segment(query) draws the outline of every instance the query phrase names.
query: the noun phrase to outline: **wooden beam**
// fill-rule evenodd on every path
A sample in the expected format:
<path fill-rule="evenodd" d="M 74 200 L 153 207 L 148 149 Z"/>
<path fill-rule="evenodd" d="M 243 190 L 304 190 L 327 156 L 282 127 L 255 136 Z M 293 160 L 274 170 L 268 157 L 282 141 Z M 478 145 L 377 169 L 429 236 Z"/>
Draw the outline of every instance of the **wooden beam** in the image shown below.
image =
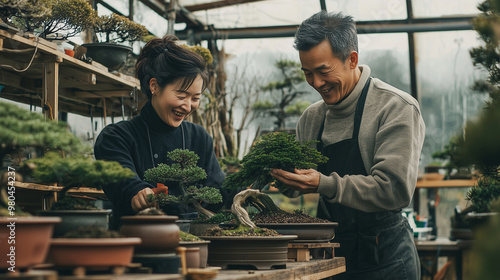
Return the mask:
<path fill-rule="evenodd" d="M 196 11 L 213 9 L 218 8 L 220 8 L 235 5 L 242 4 L 254 2 L 263 1 L 264 0 L 223 0 L 221 1 L 217 1 L 206 3 L 194 5 L 187 6 L 183 6 L 187 9 L 192 12 Z"/>
<path fill-rule="evenodd" d="M 89 98 L 118 97 L 131 97 L 131 91 L 129 90 L 122 90 L 124 91 L 116 90 L 112 90 L 110 91 L 74 91 L 74 97 Z"/>
<path fill-rule="evenodd" d="M 48 63 L 44 63 L 45 70 L 43 74 L 43 91 L 44 105 L 48 107 L 43 109 L 46 117 L 53 120 L 57 121 L 58 115 L 58 101 L 59 97 L 58 90 L 59 65 L 58 62 L 52 62 Z"/>
<path fill-rule="evenodd" d="M 80 85 L 97 85 L 97 78 L 95 74 L 89 72 L 85 72 L 69 67 L 64 67 L 61 71 L 60 83 L 59 84 L 60 88 L 72 87 L 76 87 Z"/>

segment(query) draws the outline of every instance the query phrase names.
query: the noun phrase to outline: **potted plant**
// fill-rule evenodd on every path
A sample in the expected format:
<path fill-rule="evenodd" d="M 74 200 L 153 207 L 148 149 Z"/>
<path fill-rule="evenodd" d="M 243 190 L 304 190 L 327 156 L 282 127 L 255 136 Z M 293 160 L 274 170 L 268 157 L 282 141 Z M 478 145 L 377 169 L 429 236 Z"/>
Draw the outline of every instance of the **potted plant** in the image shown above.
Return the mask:
<path fill-rule="evenodd" d="M 138 24 L 126 17 L 114 13 L 97 17 L 93 26 L 93 30 L 99 39 L 99 43 L 89 43 L 81 45 L 87 49 L 86 56 L 91 58 L 107 67 L 110 70 L 119 70 L 124 66 L 128 55 L 132 50 L 132 48 L 118 43 L 128 42 L 132 43 L 136 41 L 141 40 L 149 34 L 148 30 L 142 25 Z"/>
<path fill-rule="evenodd" d="M 282 192 L 287 192 L 286 188 L 281 182 L 274 179 L 269 173 L 271 169 L 277 168 L 289 171 L 296 169 L 315 168 L 317 164 L 326 162 L 327 158 L 311 146 L 316 141 L 309 141 L 305 143 L 301 143 L 295 140 L 295 136 L 284 132 L 277 132 L 262 136 L 252 147 L 249 152 L 241 161 L 242 165 L 238 172 L 228 175 L 222 186 L 231 189 L 251 186 L 251 188 L 262 190 L 273 186 L 277 188 Z M 334 234 L 334 227 L 338 224 L 295 213 L 287 213 L 275 206 L 271 198 L 259 193 L 261 203 L 264 203 L 264 207 L 262 207 L 260 216 L 269 216 L 265 219 L 261 218 L 258 226 L 274 229 L 283 234 L 298 234 L 298 240 L 329 240 L 333 238 Z M 288 218 L 288 223 L 283 219 L 285 215 L 289 217 L 293 216 L 296 218 Z M 268 221 L 275 221 L 271 223 Z"/>
<path fill-rule="evenodd" d="M 257 227 L 250 219 L 248 214 L 243 205 L 249 201 L 263 206 L 268 204 L 267 195 L 263 195 L 259 190 L 252 189 L 248 189 L 238 193 L 234 198 L 232 206 L 232 212 L 236 219 L 237 224 L 235 228 L 223 229 L 218 227 L 208 230 L 201 238 L 212 241 L 209 245 L 208 264 L 212 266 L 220 266 L 224 268 L 236 268 L 251 267 L 259 269 L 282 268 L 286 267 L 288 247 L 288 242 L 297 238 L 297 235 L 281 235 L 277 231 L 270 229 Z M 267 206 L 272 208 L 273 203 Z"/>
<path fill-rule="evenodd" d="M 181 231 L 180 234 L 180 239 L 179 246 L 185 247 L 188 250 L 198 249 L 199 255 L 198 263 L 192 263 L 196 261 L 195 258 L 187 262 L 192 264 L 187 267 L 200 268 L 204 268 L 207 266 L 208 252 L 208 245 L 210 241 L 202 239 L 192 234 Z"/>
<path fill-rule="evenodd" d="M 477 6 L 482 13 L 473 20 L 473 25 L 483 41 L 484 45 L 474 48 L 470 52 L 474 65 L 481 65 L 490 72 L 487 80 L 476 81 L 474 88 L 478 91 L 488 93 L 490 98 L 477 119 L 468 122 L 465 128 L 465 137 L 460 139 L 458 146 L 460 156 L 463 161 L 473 165 L 480 171 L 481 175 L 475 186 L 467 193 L 467 199 L 471 202 L 471 206 L 475 213 L 468 213 L 471 224 L 495 214 L 490 211 L 492 202 L 500 197 L 500 144 L 500 97 L 500 77 L 498 73 L 498 63 L 500 63 L 500 55 L 497 51 L 499 45 L 500 25 L 497 20 L 500 14 L 500 7 L 493 1 L 487 0 Z"/>
<path fill-rule="evenodd" d="M 97 12 L 93 10 L 88 1 L 82 0 L 30 0 L 26 1 L 18 1 L 21 7 L 11 15 L 10 22 L 15 23 L 15 25 L 25 32 L 31 32 L 45 39 L 58 40 L 63 40 L 78 34 L 84 30 L 93 26 L 97 17 Z M 8 0 L 3 0 L 6 2 L 11 2 Z"/>
<path fill-rule="evenodd" d="M 180 195 L 176 196 L 164 192 L 149 196 L 150 201 L 157 201 L 160 208 L 166 210 L 173 204 L 180 204 L 191 205 L 199 214 L 209 218 L 216 214 L 204 208 L 200 202 L 204 202 L 210 204 L 222 203 L 222 195 L 218 189 L 211 187 L 198 187 L 194 184 L 206 178 L 206 172 L 196 164 L 199 158 L 193 151 L 179 149 L 175 149 L 167 154 L 168 158 L 174 162 L 170 165 L 164 164 L 160 164 L 156 167 L 145 171 L 144 176 L 145 180 L 156 184 L 158 183 L 166 185 L 170 182 L 178 183 Z"/>
<path fill-rule="evenodd" d="M 74 155 L 66 157 L 62 157 L 60 153 L 54 152 L 50 152 L 41 158 L 31 159 L 23 163 L 30 172 L 36 182 L 48 184 L 55 183 L 64 186 L 59 195 L 59 200 L 53 204 L 50 210 L 40 211 L 38 213 L 43 216 L 58 216 L 63 218 L 62 223 L 56 226 L 54 236 L 60 236 L 71 230 L 84 225 L 92 225 L 108 228 L 108 217 L 111 212 L 109 209 L 99 209 L 92 204 L 87 200 L 76 198 L 68 195 L 68 190 L 83 187 L 93 187 L 97 189 L 101 189 L 103 185 L 120 182 L 135 175 L 129 168 L 124 168 L 117 162 L 96 160 L 84 155 Z"/>
<path fill-rule="evenodd" d="M 68 232 L 60 238 L 52 239 L 49 258 L 52 263 L 59 268 L 73 269 L 80 267 L 90 268 L 93 270 L 106 270 L 112 268 L 116 274 L 122 274 L 124 268 L 131 263 L 134 250 L 134 246 L 141 243 L 141 239 L 136 237 L 125 237 L 114 231 L 108 231 L 106 228 L 93 226 L 84 226 Z"/>

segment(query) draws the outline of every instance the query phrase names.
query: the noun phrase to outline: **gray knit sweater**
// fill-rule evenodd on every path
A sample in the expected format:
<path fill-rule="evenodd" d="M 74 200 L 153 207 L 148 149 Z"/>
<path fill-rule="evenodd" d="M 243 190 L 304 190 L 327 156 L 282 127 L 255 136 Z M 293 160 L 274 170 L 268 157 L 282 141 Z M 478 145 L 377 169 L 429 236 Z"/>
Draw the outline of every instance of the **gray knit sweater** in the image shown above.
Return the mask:
<path fill-rule="evenodd" d="M 360 175 L 347 175 L 340 177 L 337 173 L 321 174 L 319 187 L 317 191 L 330 202 L 337 203 L 356 209 L 369 212 L 400 209 L 409 205 L 415 189 L 418 173 L 419 159 L 425 137 L 425 126 L 420 111 L 418 103 L 412 96 L 385 83 L 378 79 L 372 78 L 363 113 L 359 136 L 360 151 L 368 176 Z M 324 129 L 321 139 L 325 146 L 347 139 L 352 138 L 354 119 L 355 107 L 364 85 L 372 72 L 368 66 L 360 65 L 361 77 L 353 91 L 341 103 L 334 105 L 328 105 L 322 100 L 308 107 L 301 117 L 297 126 L 297 140 L 313 140 L 317 139 L 322 121 L 326 113 Z"/>

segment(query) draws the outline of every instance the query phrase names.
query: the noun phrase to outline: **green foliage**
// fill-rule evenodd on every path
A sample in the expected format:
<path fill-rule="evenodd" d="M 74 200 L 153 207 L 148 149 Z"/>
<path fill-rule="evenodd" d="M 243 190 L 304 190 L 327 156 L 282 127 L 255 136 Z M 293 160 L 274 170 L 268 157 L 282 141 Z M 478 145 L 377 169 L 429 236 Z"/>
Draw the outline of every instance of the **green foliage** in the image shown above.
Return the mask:
<path fill-rule="evenodd" d="M 213 204 L 222 202 L 222 196 L 217 189 L 210 187 L 197 188 L 196 186 L 189 186 L 189 184 L 197 182 L 207 177 L 205 170 L 195 164 L 199 159 L 198 155 L 192 151 L 183 149 L 175 149 L 167 154 L 167 157 L 174 161 L 173 165 L 160 164 L 156 167 L 145 171 L 144 176 L 144 180 L 152 182 L 165 184 L 169 181 L 178 182 L 183 194 L 178 197 L 162 193 L 147 198 L 153 201 L 157 200 L 162 207 L 172 203 L 186 203 L 197 204 L 201 201 Z"/>
<path fill-rule="evenodd" d="M 134 172 L 127 168 L 123 168 L 118 162 L 98 160 L 94 160 L 88 157 L 80 156 L 76 156 L 63 158 L 57 152 L 50 152 L 43 157 L 26 161 L 23 166 L 33 164 L 36 166 L 33 172 L 33 176 L 37 182 L 44 183 L 57 183 L 62 185 L 66 188 L 81 187 L 85 186 L 90 187 L 100 188 L 105 185 L 109 184 L 118 183 L 131 177 L 136 176 Z"/>
<path fill-rule="evenodd" d="M 213 62 L 213 57 L 209 49 L 199 46 L 195 46 L 181 45 L 181 46 L 190 50 L 200 55 L 204 60 L 207 66 L 212 64 Z"/>
<path fill-rule="evenodd" d="M 231 212 L 220 212 L 222 213 L 217 213 L 213 216 L 209 218 L 206 217 L 202 215 L 201 214 L 198 220 L 194 220 L 193 223 L 209 223 L 218 224 L 228 222 L 234 219 L 235 218 L 233 213 Z"/>
<path fill-rule="evenodd" d="M 298 115 L 300 116 L 305 110 L 305 109 L 311 105 L 311 103 L 307 101 L 299 101 L 285 108 L 285 113 L 288 115 Z"/>
<path fill-rule="evenodd" d="M 95 210 L 100 208 L 95 207 L 90 201 L 75 197 L 68 196 L 64 196 L 63 198 L 54 203 L 50 209 L 53 210 Z"/>
<path fill-rule="evenodd" d="M 16 19 L 23 18 L 27 18 L 38 19 L 50 16 L 52 12 L 51 7 L 52 0 L 0 0 L 0 20 L 6 23 L 13 25 Z"/>
<path fill-rule="evenodd" d="M 222 186 L 231 189 L 235 189 L 249 186 L 253 184 L 253 188 L 261 189 L 266 185 L 274 182 L 280 190 L 284 187 L 282 183 L 269 175 L 270 169 L 281 169 L 292 172 L 295 169 L 303 169 L 316 168 L 318 164 L 326 162 L 328 159 L 315 149 L 309 146 L 317 141 L 308 141 L 304 143 L 295 140 L 295 136 L 291 134 L 282 132 L 278 133 L 272 133 L 262 136 L 252 147 L 249 152 L 242 160 L 243 167 L 237 172 L 227 176 Z"/>
<path fill-rule="evenodd" d="M 500 182 L 498 179 L 494 179 L 490 177 L 484 177 L 479 179 L 477 185 L 470 189 L 467 194 L 466 199 L 472 203 L 471 208 L 473 211 L 480 212 L 487 212 L 491 211 L 491 206 L 493 202 L 500 197 Z"/>
<path fill-rule="evenodd" d="M 445 145 L 444 149 L 441 151 L 437 151 L 432 154 L 432 159 L 439 159 L 445 161 L 445 166 L 450 174 L 452 169 L 466 169 L 470 172 L 472 168 L 471 164 L 466 163 L 464 160 L 461 149 L 462 148 L 461 144 L 463 141 L 463 135 L 461 134 L 454 137 L 450 138 L 449 143 Z M 441 166 L 441 162 L 440 164 L 437 166 Z M 432 163 L 429 164 L 431 167 Z"/>
<path fill-rule="evenodd" d="M 180 238 L 179 242 L 180 241 L 189 242 L 201 241 L 205 241 L 204 240 L 194 235 L 181 231 L 179 232 Z"/>
<path fill-rule="evenodd" d="M 500 236 L 500 215 L 492 216 L 489 223 L 475 232 L 475 242 L 473 248 L 475 258 L 472 258 L 472 263 L 473 272 L 471 279 L 492 280 L 496 280 L 500 274 L 500 267 L 497 262 L 500 258 L 500 239 L 496 237 Z M 500 213 L 500 201 L 497 200 L 493 210 Z"/>
<path fill-rule="evenodd" d="M 44 8 L 50 10 L 50 13 L 45 13 L 42 17 L 35 13 L 18 14 L 14 20 L 23 31 L 35 31 L 40 33 L 42 38 L 47 38 L 47 36 L 51 34 L 59 33 L 63 36 L 56 39 L 64 39 L 73 36 L 94 25 L 97 17 L 97 13 L 87 1 L 83 0 L 27 0 L 35 5 L 40 5 Z"/>
<path fill-rule="evenodd" d="M 168 153 L 167 157 L 174 161 L 173 165 L 160 164 L 156 167 L 145 171 L 144 178 L 147 181 L 164 184 L 170 181 L 179 182 L 182 188 L 186 189 L 190 183 L 196 182 L 206 178 L 206 172 L 200 167 L 196 165 L 197 161 L 199 160 L 199 156 L 192 151 L 179 149 L 176 149 Z"/>
<path fill-rule="evenodd" d="M 11 104 L 0 102 L 0 137 L 0 157 L 8 153 L 23 147 L 31 147 L 77 153 L 82 151 L 83 147 L 80 140 L 70 132 L 67 126 L 64 122 L 57 122 L 45 120 L 42 114 L 27 111 Z"/>
<path fill-rule="evenodd" d="M 124 41 L 134 42 L 138 40 L 143 40 L 149 33 L 147 29 L 142 25 L 135 22 L 124 16 L 113 13 L 110 15 L 104 15 L 97 18 L 93 27 L 95 32 L 101 37 L 101 42 L 126 42 Z"/>
<path fill-rule="evenodd" d="M 467 199 L 471 201 L 476 211 L 489 211 L 492 201 L 500 195 L 499 187 L 500 183 L 500 106 L 500 54 L 498 50 L 500 46 L 500 0 L 487 0 L 479 4 L 478 8 L 482 13 L 473 20 L 473 25 L 484 44 L 471 50 L 470 52 L 474 65 L 482 65 L 489 73 L 488 80 L 477 82 L 474 88 L 477 90 L 486 90 L 491 98 L 480 114 L 477 120 L 468 122 L 465 131 L 465 139 L 461 139 L 458 143 L 459 154 L 466 163 L 473 164 L 480 169 L 483 176 L 478 183 L 467 195 Z"/>
<path fill-rule="evenodd" d="M 269 82 L 269 83 L 261 88 L 264 91 L 269 91 L 271 94 L 271 99 L 259 102 L 253 105 L 253 110 L 256 110 L 259 114 L 268 115 L 276 118 L 275 124 L 278 129 L 283 129 L 285 126 L 285 122 L 288 115 L 286 109 L 301 96 L 309 92 L 306 91 L 301 91 L 297 90 L 296 86 L 305 81 L 305 77 L 301 69 L 300 63 L 294 61 L 283 59 L 276 61 L 275 65 L 281 76 L 281 79 Z M 290 110 L 295 116 L 297 108 L 294 108 Z"/>

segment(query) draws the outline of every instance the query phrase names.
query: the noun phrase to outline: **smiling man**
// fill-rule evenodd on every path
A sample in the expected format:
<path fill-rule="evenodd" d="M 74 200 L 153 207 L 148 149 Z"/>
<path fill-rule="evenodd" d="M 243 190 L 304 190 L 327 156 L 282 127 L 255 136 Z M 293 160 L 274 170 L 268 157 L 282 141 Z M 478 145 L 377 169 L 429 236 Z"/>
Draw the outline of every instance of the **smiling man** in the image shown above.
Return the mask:
<path fill-rule="evenodd" d="M 307 82 L 321 95 L 322 100 L 310 106 L 302 115 L 297 126 L 297 139 L 302 141 L 309 140 L 318 140 L 317 149 L 329 158 L 328 162 L 319 166 L 317 170 L 297 170 L 293 173 L 275 169 L 271 175 L 289 186 L 289 193 L 320 193 L 318 216 L 339 223 L 334 241 L 340 243 L 335 255 L 345 257 L 347 271 L 333 279 L 420 279 L 420 267 L 411 229 L 406 219 L 401 214 L 401 209 L 409 205 L 416 185 L 420 155 L 425 135 L 425 127 L 417 101 L 410 95 L 371 76 L 370 67 L 358 64 L 358 48 L 356 27 L 351 16 L 322 11 L 305 20 L 300 26 L 295 37 L 295 47 L 299 52 L 300 59 Z"/>

